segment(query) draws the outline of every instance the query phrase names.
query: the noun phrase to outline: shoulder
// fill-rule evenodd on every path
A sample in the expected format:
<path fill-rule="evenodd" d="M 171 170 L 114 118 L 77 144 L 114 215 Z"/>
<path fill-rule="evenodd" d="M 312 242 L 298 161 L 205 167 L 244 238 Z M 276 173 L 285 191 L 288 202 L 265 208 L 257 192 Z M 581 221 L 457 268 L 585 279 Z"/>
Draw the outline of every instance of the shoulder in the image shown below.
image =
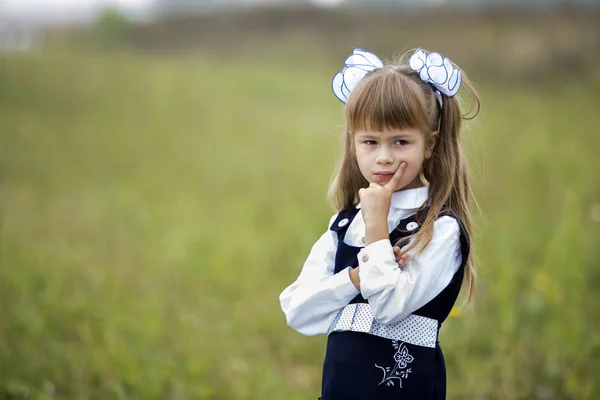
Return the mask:
<path fill-rule="evenodd" d="M 432 240 L 452 244 L 452 247 L 458 247 L 465 259 L 469 256 L 471 244 L 470 236 L 460 217 L 451 212 L 442 212 L 438 217 L 434 223 Z"/>
<path fill-rule="evenodd" d="M 442 228 L 439 229 L 448 229 L 458 233 L 462 238 L 468 242 L 470 242 L 470 236 L 468 230 L 465 225 L 461 217 L 451 210 L 441 211 L 436 220 L 434 225 Z"/>
<path fill-rule="evenodd" d="M 333 215 L 330 219 L 328 225 L 329 229 L 331 229 L 331 227 L 336 220 L 337 220 L 339 213 L 337 213 Z"/>
<path fill-rule="evenodd" d="M 434 223 L 434 232 L 440 234 L 450 236 L 458 236 L 461 232 L 459 219 L 453 214 L 452 215 L 446 214 L 440 214 Z"/>
<path fill-rule="evenodd" d="M 445 215 L 437 218 L 433 223 L 431 237 L 427 243 L 427 247 L 436 248 L 440 246 L 446 247 L 447 246 L 453 248 L 457 247 L 461 241 L 461 229 L 458 220 L 454 217 Z M 410 222 L 407 226 L 410 231 Z M 420 229 L 420 227 L 416 229 Z"/>

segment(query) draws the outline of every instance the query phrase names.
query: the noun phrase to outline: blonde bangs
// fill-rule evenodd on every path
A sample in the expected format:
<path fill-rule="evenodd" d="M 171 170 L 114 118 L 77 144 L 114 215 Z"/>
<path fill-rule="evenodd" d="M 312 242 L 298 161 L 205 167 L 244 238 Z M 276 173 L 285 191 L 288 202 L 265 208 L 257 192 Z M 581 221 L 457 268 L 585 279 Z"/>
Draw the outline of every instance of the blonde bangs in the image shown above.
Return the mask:
<path fill-rule="evenodd" d="M 429 106 L 418 83 L 405 74 L 411 72 L 396 70 L 388 66 L 374 71 L 365 77 L 353 91 L 346 105 L 346 118 L 348 131 L 354 133 L 361 131 L 384 131 L 390 129 L 399 129 L 416 128 L 424 132 L 432 130 L 429 114 Z"/>

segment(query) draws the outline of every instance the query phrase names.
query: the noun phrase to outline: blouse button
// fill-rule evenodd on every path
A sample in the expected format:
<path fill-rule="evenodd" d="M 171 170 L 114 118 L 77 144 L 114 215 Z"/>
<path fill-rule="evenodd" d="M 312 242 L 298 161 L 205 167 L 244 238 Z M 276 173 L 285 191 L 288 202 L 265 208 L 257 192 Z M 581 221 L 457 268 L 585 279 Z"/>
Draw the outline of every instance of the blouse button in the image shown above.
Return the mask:
<path fill-rule="evenodd" d="M 360 240 L 360 242 L 364 245 L 366 242 L 366 238 L 363 236 Z"/>
<path fill-rule="evenodd" d="M 338 224 L 338 227 L 343 227 L 347 224 L 349 220 L 347 218 L 343 218 L 345 219 L 340 220 Z"/>
<path fill-rule="evenodd" d="M 362 262 L 366 262 L 370 259 L 369 258 L 368 254 L 364 253 L 361 258 Z"/>
<path fill-rule="evenodd" d="M 414 230 L 419 227 L 418 223 L 414 222 L 411 222 L 406 225 L 406 229 L 410 231 Z"/>

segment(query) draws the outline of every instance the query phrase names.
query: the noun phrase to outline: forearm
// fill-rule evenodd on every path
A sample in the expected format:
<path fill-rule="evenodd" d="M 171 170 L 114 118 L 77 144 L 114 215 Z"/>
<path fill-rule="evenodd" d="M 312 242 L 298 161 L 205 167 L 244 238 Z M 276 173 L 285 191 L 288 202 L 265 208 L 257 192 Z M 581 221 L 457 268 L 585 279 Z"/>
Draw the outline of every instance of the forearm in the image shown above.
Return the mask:
<path fill-rule="evenodd" d="M 360 290 L 360 276 L 359 278 L 360 267 L 354 267 L 356 268 L 349 269 L 349 275 L 350 279 L 354 286 L 359 292 Z"/>
<path fill-rule="evenodd" d="M 432 239 L 421 253 L 417 255 L 413 251 L 409 252 L 407 265 L 400 269 L 395 266 L 394 253 L 389 240 L 381 240 L 371 244 L 363 249 L 358 256 L 360 272 L 361 292 L 364 298 L 368 300 L 375 317 L 379 322 L 386 323 L 395 322 L 426 304 L 444 289 L 449 283 L 461 264 L 460 237 L 459 225 L 456 220 L 450 217 L 442 217 L 434 223 L 434 233 Z"/>
<path fill-rule="evenodd" d="M 389 323 L 405 314 L 405 305 L 412 292 L 418 274 L 412 268 L 408 268 L 406 272 L 399 268 L 395 261 L 393 250 L 388 239 L 378 241 L 366 247 L 359 253 L 361 292 L 364 298 L 368 300 L 375 318 L 379 323 Z"/>
<path fill-rule="evenodd" d="M 365 228 L 365 245 L 367 246 L 375 242 L 386 239 L 389 239 L 389 235 L 387 231 L 387 221 L 383 220 L 367 224 Z M 360 282 L 360 266 L 357 267 L 349 271 L 350 278 L 357 290 L 361 291 Z"/>
<path fill-rule="evenodd" d="M 367 223 L 365 226 L 365 241 L 367 246 L 380 240 L 389 239 L 388 225 L 387 218 L 383 218 Z"/>
<path fill-rule="evenodd" d="M 380 221 L 379 223 L 371 225 L 366 228 L 365 243 L 367 246 L 378 241 L 389 239 L 389 235 L 387 232 L 387 223 Z M 360 266 L 356 267 L 349 271 L 350 278 L 355 287 L 360 291 Z M 402 269 L 407 259 L 407 255 L 402 255 L 399 247 L 393 247 L 393 251 L 396 258 L 395 260 L 398 266 Z"/>
<path fill-rule="evenodd" d="M 325 333 L 338 310 L 346 306 L 359 293 L 350 278 L 348 268 L 334 275 L 322 277 L 318 280 L 297 281 L 284 290 L 280 297 L 281 307 L 285 314 L 289 326 L 306 335 L 313 335 Z"/>

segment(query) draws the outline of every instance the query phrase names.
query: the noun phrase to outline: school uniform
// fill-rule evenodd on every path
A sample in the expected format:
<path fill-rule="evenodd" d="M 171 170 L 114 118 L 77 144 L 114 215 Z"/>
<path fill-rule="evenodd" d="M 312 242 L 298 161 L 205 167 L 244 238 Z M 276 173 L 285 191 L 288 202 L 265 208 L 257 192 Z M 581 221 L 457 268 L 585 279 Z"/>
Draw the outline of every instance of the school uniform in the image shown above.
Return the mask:
<path fill-rule="evenodd" d="M 427 199 L 428 187 L 393 192 L 388 222 L 390 240 L 382 240 L 365 247 L 365 228 L 360 206 L 343 210 L 331 219 L 329 228 L 314 245 L 297 280 L 280 294 L 281 305 L 290 326 L 306 335 L 327 334 L 328 339 L 323 371 L 321 400 L 420 399 L 444 399 L 446 391 L 446 375 L 444 361 L 438 338 L 439 329 L 455 303 L 461 286 L 469 250 L 469 238 L 453 214 L 441 214 L 435 222 L 432 240 L 418 258 L 411 252 L 404 268 L 398 268 L 392 248 L 396 242 L 418 231 L 421 222 L 414 213 Z M 355 288 L 349 277 L 349 269 L 360 265 L 360 291 Z"/>

